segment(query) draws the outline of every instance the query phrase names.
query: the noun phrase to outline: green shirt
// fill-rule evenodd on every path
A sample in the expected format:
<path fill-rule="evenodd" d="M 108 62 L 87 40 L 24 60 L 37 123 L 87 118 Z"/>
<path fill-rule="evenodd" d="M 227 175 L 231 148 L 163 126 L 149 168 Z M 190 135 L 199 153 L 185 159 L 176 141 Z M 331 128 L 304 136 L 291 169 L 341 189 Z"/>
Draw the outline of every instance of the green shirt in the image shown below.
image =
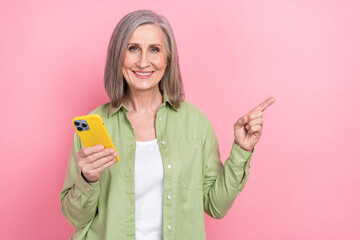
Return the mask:
<path fill-rule="evenodd" d="M 178 109 L 173 106 L 165 94 L 164 100 L 157 113 L 155 122 L 156 134 L 164 168 L 163 225 L 163 240 L 179 239 L 194 240 L 206 240 L 204 218 L 204 211 L 213 218 L 222 219 L 232 206 L 237 195 L 242 191 L 249 175 L 249 165 L 252 153 L 241 149 L 234 141 L 230 155 L 223 166 L 218 149 L 218 142 L 213 127 L 204 113 L 199 109 L 185 100 Z M 135 184 L 134 179 L 136 138 L 134 130 L 127 116 L 129 110 L 123 105 L 117 108 L 112 108 L 109 102 L 95 109 L 89 114 L 100 114 L 118 152 L 120 160 L 104 171 L 100 180 L 94 183 L 88 183 L 83 179 L 74 154 L 80 150 L 83 146 L 77 134 L 75 133 L 69 160 L 67 173 L 62 191 L 60 195 L 63 214 L 75 229 L 71 239 L 108 240 L 135 240 Z"/>

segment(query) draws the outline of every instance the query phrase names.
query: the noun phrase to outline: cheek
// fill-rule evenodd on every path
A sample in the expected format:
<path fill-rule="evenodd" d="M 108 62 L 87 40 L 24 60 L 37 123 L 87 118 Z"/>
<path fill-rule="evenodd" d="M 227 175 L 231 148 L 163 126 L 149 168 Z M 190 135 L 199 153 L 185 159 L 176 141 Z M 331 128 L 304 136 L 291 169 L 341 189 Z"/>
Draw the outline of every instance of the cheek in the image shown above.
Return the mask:
<path fill-rule="evenodd" d="M 166 68 L 166 56 L 162 56 L 153 60 L 153 64 L 157 69 L 162 70 Z"/>
<path fill-rule="evenodd" d="M 135 57 L 128 54 L 125 54 L 123 64 L 123 68 L 130 68 L 136 63 L 136 59 Z"/>

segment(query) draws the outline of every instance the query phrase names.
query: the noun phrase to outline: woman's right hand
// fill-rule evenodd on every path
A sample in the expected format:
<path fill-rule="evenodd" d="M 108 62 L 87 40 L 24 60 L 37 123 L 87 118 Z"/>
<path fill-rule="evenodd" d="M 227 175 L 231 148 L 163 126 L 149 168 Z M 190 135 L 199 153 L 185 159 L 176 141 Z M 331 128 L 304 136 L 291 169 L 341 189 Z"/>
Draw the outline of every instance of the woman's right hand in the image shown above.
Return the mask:
<path fill-rule="evenodd" d="M 75 156 L 77 160 L 77 163 L 81 171 L 84 178 L 87 182 L 94 182 L 98 181 L 101 177 L 102 172 L 113 164 L 116 160 L 116 153 L 113 148 L 109 148 L 105 149 L 103 145 L 94 146 L 83 148 L 76 153 Z"/>

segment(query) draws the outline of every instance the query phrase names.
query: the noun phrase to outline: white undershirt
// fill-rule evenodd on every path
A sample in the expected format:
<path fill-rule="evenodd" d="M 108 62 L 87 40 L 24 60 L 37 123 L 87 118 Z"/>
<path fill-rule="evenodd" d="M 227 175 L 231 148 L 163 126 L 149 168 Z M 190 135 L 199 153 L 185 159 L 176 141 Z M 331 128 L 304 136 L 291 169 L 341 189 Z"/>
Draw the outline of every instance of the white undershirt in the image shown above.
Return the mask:
<path fill-rule="evenodd" d="M 157 141 L 157 139 L 144 142 L 136 141 L 135 168 L 135 240 L 162 240 L 163 238 L 162 213 L 163 201 L 163 184 L 164 172 L 162 160 Z"/>

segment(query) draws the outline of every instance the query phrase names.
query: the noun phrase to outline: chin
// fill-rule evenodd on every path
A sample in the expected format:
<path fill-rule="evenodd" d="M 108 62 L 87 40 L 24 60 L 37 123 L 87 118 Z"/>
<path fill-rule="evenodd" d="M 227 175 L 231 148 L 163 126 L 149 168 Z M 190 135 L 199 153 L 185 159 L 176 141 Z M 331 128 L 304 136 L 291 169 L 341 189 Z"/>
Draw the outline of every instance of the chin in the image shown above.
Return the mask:
<path fill-rule="evenodd" d="M 150 90 L 154 90 L 154 89 L 158 88 L 158 84 L 157 83 L 155 84 L 136 84 L 130 87 L 133 88 L 131 89 L 142 91 Z"/>

